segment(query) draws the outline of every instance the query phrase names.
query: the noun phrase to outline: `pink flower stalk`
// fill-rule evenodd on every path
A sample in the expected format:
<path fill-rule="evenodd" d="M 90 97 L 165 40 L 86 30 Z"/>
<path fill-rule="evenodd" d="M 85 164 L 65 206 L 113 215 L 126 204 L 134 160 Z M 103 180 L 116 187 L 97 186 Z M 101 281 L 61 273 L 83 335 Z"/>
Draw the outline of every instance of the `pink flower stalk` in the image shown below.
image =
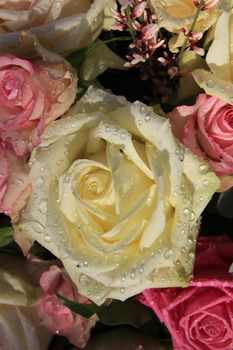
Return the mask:
<path fill-rule="evenodd" d="M 151 11 L 146 1 L 138 0 L 134 0 L 130 1 L 119 1 L 121 6 L 119 11 L 113 10 L 114 18 L 116 19 L 117 23 L 112 26 L 112 29 L 117 30 L 124 31 L 129 30 L 131 33 L 133 39 L 133 43 L 128 46 L 133 51 L 132 54 L 127 56 L 128 62 L 125 63 L 125 66 L 132 67 L 136 65 L 141 62 L 144 62 L 149 59 L 156 49 L 163 45 L 164 40 L 158 39 L 158 32 L 159 28 L 156 22 L 157 19 L 155 15 L 151 13 Z"/>
<path fill-rule="evenodd" d="M 71 343 L 78 347 L 84 348 L 89 338 L 91 329 L 95 324 L 97 320 L 97 316 L 95 315 L 88 319 L 74 313 L 60 302 L 57 298 L 55 293 L 58 293 L 69 300 L 85 304 L 89 303 L 88 299 L 78 294 L 72 282 L 66 274 L 64 270 L 55 265 L 54 265 L 49 268 L 49 270 L 43 273 L 40 278 L 40 285 L 44 292 L 44 295 L 37 306 L 37 312 L 42 324 L 52 332 L 56 334 L 63 335 L 67 337 Z"/>
<path fill-rule="evenodd" d="M 184 34 L 188 39 L 190 47 L 189 48 L 193 50 L 195 52 L 201 56 L 203 56 L 205 54 L 205 50 L 204 49 L 197 46 L 194 44 L 197 42 L 203 37 L 203 33 L 201 32 L 189 32 L 183 27 L 179 30 L 184 33 Z"/>

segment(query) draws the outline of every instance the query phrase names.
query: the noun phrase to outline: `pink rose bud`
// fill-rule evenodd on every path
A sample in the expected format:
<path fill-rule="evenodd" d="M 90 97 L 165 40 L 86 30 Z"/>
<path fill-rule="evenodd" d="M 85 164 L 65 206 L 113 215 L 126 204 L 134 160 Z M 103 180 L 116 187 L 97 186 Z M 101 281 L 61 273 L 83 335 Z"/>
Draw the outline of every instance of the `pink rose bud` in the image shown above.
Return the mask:
<path fill-rule="evenodd" d="M 78 347 L 84 348 L 90 335 L 90 330 L 95 324 L 97 320 L 97 316 L 95 315 L 88 319 L 74 313 L 57 299 L 55 292 L 70 300 L 85 304 L 89 302 L 86 298 L 77 294 L 75 287 L 72 282 L 66 274 L 64 270 L 55 265 L 54 265 L 49 268 L 49 270 L 43 273 L 40 278 L 40 283 L 41 287 L 45 293 L 37 306 L 37 312 L 42 324 L 52 332 L 56 334 L 65 335 L 71 343 Z"/>

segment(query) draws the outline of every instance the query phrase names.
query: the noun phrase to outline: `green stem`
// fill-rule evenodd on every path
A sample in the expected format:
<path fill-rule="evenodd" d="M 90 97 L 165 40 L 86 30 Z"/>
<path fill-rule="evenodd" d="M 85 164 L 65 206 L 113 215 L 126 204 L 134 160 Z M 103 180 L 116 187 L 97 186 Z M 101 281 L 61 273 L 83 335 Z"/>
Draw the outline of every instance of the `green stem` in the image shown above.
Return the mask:
<path fill-rule="evenodd" d="M 130 33 L 133 39 L 134 41 L 136 37 L 136 35 L 137 34 L 132 24 L 131 16 L 129 15 L 131 15 L 131 11 L 130 7 L 127 7 L 126 11 L 125 9 L 125 13 L 127 18 L 127 23 L 129 30 Z"/>
<path fill-rule="evenodd" d="M 203 4 L 205 0 L 200 0 L 197 10 L 194 17 L 193 22 L 188 33 L 184 42 L 179 53 L 178 57 L 177 58 L 177 62 L 181 56 L 186 48 L 188 42 L 188 38 L 189 36 L 192 32 L 196 23 L 200 13 L 202 9 Z"/>

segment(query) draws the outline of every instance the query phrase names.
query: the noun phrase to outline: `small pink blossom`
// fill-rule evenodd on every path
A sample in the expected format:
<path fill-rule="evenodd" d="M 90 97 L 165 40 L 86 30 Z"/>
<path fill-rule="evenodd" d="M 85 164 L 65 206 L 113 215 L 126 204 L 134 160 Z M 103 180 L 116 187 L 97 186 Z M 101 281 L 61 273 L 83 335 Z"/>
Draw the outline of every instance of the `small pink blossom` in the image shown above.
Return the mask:
<path fill-rule="evenodd" d="M 201 11 L 204 11 L 209 9 L 215 6 L 219 1 L 220 0 L 211 0 L 209 1 L 204 1 L 201 8 Z M 198 9 L 199 6 L 199 1 L 197 0 L 193 0 L 194 4 Z"/>
<path fill-rule="evenodd" d="M 128 62 L 124 63 L 126 67 L 131 67 L 135 66 L 139 63 L 144 62 L 149 59 L 156 49 L 163 45 L 164 41 L 158 38 L 158 30 L 157 17 L 152 13 L 147 1 L 137 0 L 130 1 L 119 1 L 120 5 L 120 11 L 113 10 L 113 16 L 116 20 L 118 22 L 111 27 L 115 30 L 125 31 L 127 30 L 131 33 L 133 42 L 129 46 L 132 52 L 127 56 Z"/>
<path fill-rule="evenodd" d="M 179 30 L 184 33 L 184 35 L 188 38 L 189 44 L 190 45 L 189 49 L 193 50 L 193 51 L 202 56 L 204 56 L 205 52 L 205 50 L 204 49 L 197 46 L 194 44 L 197 42 L 203 37 L 203 33 L 201 32 L 189 32 L 183 27 Z"/>
<path fill-rule="evenodd" d="M 233 242 L 226 236 L 219 237 L 200 237 L 198 240 L 194 274 L 194 278 L 189 284 L 188 288 L 177 288 L 149 289 L 144 291 L 137 299 L 154 310 L 161 322 L 165 323 L 172 337 L 174 349 L 185 350 L 233 350 L 233 326 L 232 322 L 233 306 L 233 278 L 228 272 L 233 259 Z"/>
<path fill-rule="evenodd" d="M 54 265 L 49 268 L 49 270 L 43 273 L 40 278 L 40 284 L 45 294 L 44 295 L 37 306 L 37 312 L 42 324 L 48 328 L 53 333 L 66 336 L 73 345 L 84 348 L 90 335 L 90 331 L 97 321 L 97 316 L 94 315 L 88 319 L 74 313 L 60 302 L 57 298 L 55 292 L 70 300 L 85 304 L 85 303 L 89 303 L 88 299 L 82 296 L 78 295 L 74 286 L 69 278 L 64 271 L 64 270 L 55 265 Z"/>
<path fill-rule="evenodd" d="M 201 158 L 209 162 L 210 166 L 217 175 L 228 175 L 233 173 L 233 106 L 215 97 L 212 97 L 205 94 L 200 94 L 197 98 L 196 103 L 192 106 L 179 106 L 172 110 L 168 115 L 170 119 L 174 135 L 196 155 Z"/>

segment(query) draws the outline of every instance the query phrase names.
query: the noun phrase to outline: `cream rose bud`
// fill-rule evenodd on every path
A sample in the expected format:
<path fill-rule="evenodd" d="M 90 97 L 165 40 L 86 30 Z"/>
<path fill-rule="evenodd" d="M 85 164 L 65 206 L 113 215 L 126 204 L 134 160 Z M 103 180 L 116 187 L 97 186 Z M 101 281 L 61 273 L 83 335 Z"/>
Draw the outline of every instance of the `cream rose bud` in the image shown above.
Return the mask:
<path fill-rule="evenodd" d="M 29 30 L 38 37 L 40 43 L 46 47 L 56 52 L 63 53 L 72 51 L 88 45 L 96 39 L 100 33 L 105 23 L 108 19 L 111 7 L 115 6 L 115 0 L 12 0 L 2 0 L 0 3 L 0 51 L 15 48 L 20 40 L 20 31 Z"/>
<path fill-rule="evenodd" d="M 30 161 L 30 176 L 33 186 L 32 195 L 17 225 L 25 237 L 34 239 L 47 248 L 62 261 L 66 270 L 77 286 L 80 293 L 100 304 L 107 298 L 125 299 L 147 288 L 153 287 L 184 286 L 192 272 L 195 244 L 200 214 L 219 185 L 217 177 L 200 161 L 178 143 L 172 134 L 169 120 L 154 114 L 151 108 L 139 102 L 129 103 L 125 98 L 115 96 L 105 91 L 91 87 L 80 101 L 70 109 L 66 117 L 51 124 L 44 133 L 41 145 L 33 151 Z"/>

